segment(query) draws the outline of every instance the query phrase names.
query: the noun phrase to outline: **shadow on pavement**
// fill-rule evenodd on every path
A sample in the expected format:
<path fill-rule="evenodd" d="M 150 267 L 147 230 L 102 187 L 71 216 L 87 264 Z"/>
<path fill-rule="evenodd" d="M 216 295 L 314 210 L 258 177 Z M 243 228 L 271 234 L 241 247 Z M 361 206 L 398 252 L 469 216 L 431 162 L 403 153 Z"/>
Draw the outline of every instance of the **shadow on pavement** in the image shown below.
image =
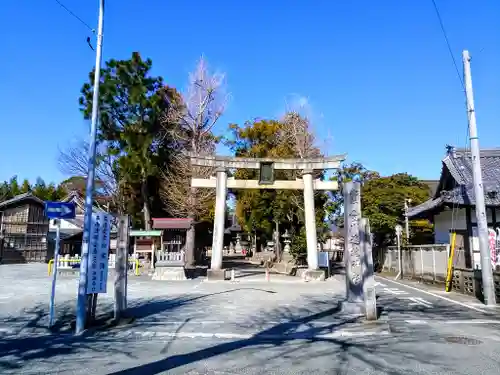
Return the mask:
<path fill-rule="evenodd" d="M 163 348 L 164 358 L 121 370 L 107 373 L 111 375 L 158 374 L 242 350 L 259 349 L 264 345 L 268 348 L 280 348 L 279 357 L 297 361 L 323 357 L 335 359 L 335 365 L 330 374 L 346 374 L 354 363 L 361 364 L 366 368 L 390 375 L 407 374 L 409 368 L 431 366 L 442 367 L 446 358 L 432 351 L 433 344 L 455 345 L 446 343 L 446 338 L 434 332 L 423 330 L 406 335 L 393 331 L 391 335 L 382 335 L 351 337 L 331 334 L 339 331 L 355 327 L 360 331 L 373 329 L 371 325 L 363 322 L 358 318 L 342 314 L 339 299 L 321 299 L 309 298 L 303 306 L 283 306 L 248 316 L 240 329 L 265 326 L 269 322 L 274 322 L 268 327 L 241 339 L 219 341 L 214 345 L 182 354 L 168 355 L 170 343 Z M 131 359 L 137 358 L 133 350 L 124 345 L 122 339 L 114 336 L 113 332 L 120 332 L 124 327 L 116 328 L 107 336 L 90 331 L 79 337 L 64 333 L 64 328 L 74 316 L 73 309 L 68 305 L 57 308 L 60 312 L 58 327 L 55 334 L 46 330 L 45 334 L 8 336 L 0 337 L 0 370 L 22 372 L 25 365 L 31 361 L 48 360 L 83 352 L 112 354 L 119 353 Z M 164 313 L 169 313 L 186 306 L 203 309 L 203 298 L 247 289 L 265 293 L 275 293 L 269 290 L 253 288 L 235 288 L 216 293 L 159 300 L 139 300 L 131 306 L 128 312 L 137 318 L 137 327 L 141 328 L 141 319 Z M 3 324 L 21 328 L 37 328 L 43 331 L 47 315 L 46 306 L 37 306 L 19 317 L 4 319 Z M 436 319 L 464 318 L 464 314 L 451 307 L 437 306 L 432 309 L 432 316 Z M 382 315 L 392 313 L 404 314 L 411 311 L 406 303 L 394 301 L 390 306 L 385 306 Z M 248 369 L 243 366 L 238 369 L 231 369 L 235 373 L 245 373 Z M 267 358 L 266 367 L 272 366 L 273 358 Z M 319 348 L 312 353 L 309 349 L 313 344 Z M 314 308 L 320 312 L 309 313 Z M 254 363 L 258 370 L 261 363 Z M 188 316 L 183 324 L 190 322 Z"/>

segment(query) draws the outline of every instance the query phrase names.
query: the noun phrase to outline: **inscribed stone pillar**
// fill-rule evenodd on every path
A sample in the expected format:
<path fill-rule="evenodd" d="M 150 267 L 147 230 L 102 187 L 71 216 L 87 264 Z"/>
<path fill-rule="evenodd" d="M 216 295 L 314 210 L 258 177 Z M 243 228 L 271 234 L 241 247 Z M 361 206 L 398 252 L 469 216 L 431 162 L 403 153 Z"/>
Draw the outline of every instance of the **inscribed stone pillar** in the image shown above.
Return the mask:
<path fill-rule="evenodd" d="M 317 270 L 318 268 L 317 234 L 316 229 L 314 197 L 313 172 L 312 170 L 304 170 L 302 176 L 304 187 L 304 202 L 305 224 L 306 232 L 307 252 L 308 270 Z"/>
<path fill-rule="evenodd" d="M 343 185 L 344 199 L 344 219 L 345 241 L 344 259 L 346 275 L 346 292 L 347 302 L 356 305 L 360 308 L 359 313 L 364 312 L 364 301 L 362 277 L 361 252 L 360 226 L 361 212 L 361 194 L 359 182 L 348 182 Z"/>
<path fill-rule="evenodd" d="M 211 266 L 211 270 L 222 270 L 223 245 L 225 226 L 226 197 L 227 193 L 227 172 L 225 168 L 218 168 L 216 171 L 216 194 L 215 213 L 212 248 Z"/>

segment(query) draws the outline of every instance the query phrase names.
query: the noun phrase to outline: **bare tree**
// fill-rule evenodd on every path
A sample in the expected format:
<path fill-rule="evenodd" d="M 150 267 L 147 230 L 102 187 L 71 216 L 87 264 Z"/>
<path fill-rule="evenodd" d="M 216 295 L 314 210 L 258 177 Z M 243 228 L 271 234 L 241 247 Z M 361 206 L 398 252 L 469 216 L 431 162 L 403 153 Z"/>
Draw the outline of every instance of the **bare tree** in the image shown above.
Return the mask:
<path fill-rule="evenodd" d="M 178 144 L 178 152 L 173 158 L 173 162 L 164 168 L 161 196 L 164 203 L 172 213 L 178 216 L 191 219 L 193 223 L 187 233 L 186 244 L 186 264 L 191 267 L 195 261 L 195 221 L 207 217 L 215 199 L 215 192 L 207 189 L 191 188 L 191 177 L 209 178 L 213 173 L 212 168 L 194 166 L 190 165 L 190 155 L 214 155 L 217 140 L 213 133 L 213 129 L 225 109 L 228 98 L 225 92 L 225 78 L 223 74 L 209 72 L 205 59 L 201 57 L 194 72 L 189 75 L 189 85 L 183 97 L 184 103 L 171 111 L 165 120 L 167 124 L 166 128 L 168 133 Z M 171 126 L 172 122 L 176 126 Z"/>
<path fill-rule="evenodd" d="M 321 152 L 316 142 L 315 136 L 310 119 L 310 109 L 306 98 L 302 98 L 290 107 L 287 104 L 287 111 L 281 119 L 282 126 L 278 136 L 279 141 L 291 148 L 292 153 L 297 157 L 301 159 L 316 158 L 321 156 Z M 300 194 L 291 194 L 291 202 L 303 212 L 303 200 Z M 301 171 L 293 171 L 291 178 L 299 178 Z"/>
<path fill-rule="evenodd" d="M 111 205 L 120 213 L 123 211 L 124 203 L 120 193 L 120 181 L 114 167 L 115 157 L 106 151 L 105 147 L 101 145 L 96 155 L 95 180 L 99 182 L 99 187 L 106 198 L 110 200 Z M 69 146 L 64 150 L 59 150 L 58 165 L 61 172 L 66 175 L 71 176 L 78 176 L 87 178 L 88 168 L 88 142 L 81 140 Z"/>
<path fill-rule="evenodd" d="M 322 154 L 316 144 L 315 136 L 312 129 L 309 119 L 300 115 L 298 112 L 287 112 L 282 120 L 282 129 L 278 136 L 281 142 L 291 145 L 294 153 L 298 157 L 302 159 L 319 157 Z"/>

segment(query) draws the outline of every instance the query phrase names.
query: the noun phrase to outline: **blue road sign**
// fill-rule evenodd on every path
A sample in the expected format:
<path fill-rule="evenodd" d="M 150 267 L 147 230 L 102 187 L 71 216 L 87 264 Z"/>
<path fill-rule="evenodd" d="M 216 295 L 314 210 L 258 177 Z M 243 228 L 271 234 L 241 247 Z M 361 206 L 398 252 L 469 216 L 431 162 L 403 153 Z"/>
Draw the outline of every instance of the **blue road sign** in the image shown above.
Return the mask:
<path fill-rule="evenodd" d="M 50 219 L 70 219 L 75 218 L 75 206 L 74 202 L 57 202 L 45 201 L 45 215 Z"/>

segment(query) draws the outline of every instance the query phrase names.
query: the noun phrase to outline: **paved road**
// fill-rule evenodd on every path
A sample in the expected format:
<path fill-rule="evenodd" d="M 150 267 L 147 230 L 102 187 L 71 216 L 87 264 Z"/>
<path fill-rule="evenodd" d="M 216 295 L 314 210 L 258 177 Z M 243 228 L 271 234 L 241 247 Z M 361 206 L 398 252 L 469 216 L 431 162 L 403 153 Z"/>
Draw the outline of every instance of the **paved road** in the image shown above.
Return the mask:
<path fill-rule="evenodd" d="M 387 316 L 392 333 L 430 335 L 440 334 L 447 340 L 475 341 L 474 340 L 497 342 L 500 346 L 500 318 L 499 309 L 486 308 L 472 299 L 461 298 L 457 300 L 442 292 L 434 290 L 429 290 L 424 287 L 409 285 L 388 278 L 376 277 L 377 284 L 378 304 L 383 307 L 383 315 Z"/>
<path fill-rule="evenodd" d="M 163 374 L 450 374 L 500 374 L 499 326 L 494 316 L 474 306 L 465 306 L 448 301 L 437 295 L 429 295 L 391 281 L 377 278 L 378 303 L 383 309 L 381 324 L 367 324 L 342 314 L 338 307 L 343 296 L 343 283 L 339 278 L 321 283 L 284 283 L 277 277 L 268 283 L 246 276 L 236 283 L 178 282 L 156 282 L 143 278 L 131 278 L 129 291 L 131 309 L 139 318 L 134 326 L 77 338 L 61 333 L 52 336 L 41 328 L 46 324 L 46 312 L 49 282 L 42 275 L 17 283 L 11 267 L 8 272 L 0 267 L 0 277 L 8 282 L 0 285 L 0 294 L 10 297 L 0 302 L 1 328 L 24 326 L 25 331 L 0 336 L 0 373 L 5 374 Z M 59 320 L 74 307 L 74 280 L 60 280 L 58 300 Z M 104 311 L 112 299 L 103 294 L 100 309 Z"/>

